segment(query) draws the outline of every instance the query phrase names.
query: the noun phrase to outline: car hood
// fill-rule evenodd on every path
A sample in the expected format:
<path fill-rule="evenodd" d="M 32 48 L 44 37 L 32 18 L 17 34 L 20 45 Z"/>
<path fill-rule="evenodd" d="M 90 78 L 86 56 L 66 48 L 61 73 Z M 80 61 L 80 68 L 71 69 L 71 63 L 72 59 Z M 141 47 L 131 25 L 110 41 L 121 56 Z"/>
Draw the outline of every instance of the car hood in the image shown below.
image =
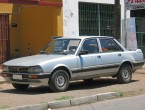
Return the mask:
<path fill-rule="evenodd" d="M 41 55 L 36 55 L 24 57 L 18 58 L 5 62 L 4 65 L 11 66 L 33 66 L 40 65 L 42 62 L 51 60 L 52 62 L 53 59 L 57 59 L 67 56 L 65 55 L 54 55 L 40 54 Z"/>

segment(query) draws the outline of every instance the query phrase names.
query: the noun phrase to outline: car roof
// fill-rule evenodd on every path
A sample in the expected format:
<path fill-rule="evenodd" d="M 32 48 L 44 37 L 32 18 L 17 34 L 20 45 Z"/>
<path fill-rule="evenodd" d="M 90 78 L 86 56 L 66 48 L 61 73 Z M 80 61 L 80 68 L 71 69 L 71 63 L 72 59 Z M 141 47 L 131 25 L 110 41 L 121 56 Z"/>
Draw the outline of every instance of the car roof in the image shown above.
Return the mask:
<path fill-rule="evenodd" d="M 106 36 L 79 36 L 77 37 L 67 37 L 57 38 L 60 39 L 80 39 L 93 38 L 112 38 L 114 37 Z"/>

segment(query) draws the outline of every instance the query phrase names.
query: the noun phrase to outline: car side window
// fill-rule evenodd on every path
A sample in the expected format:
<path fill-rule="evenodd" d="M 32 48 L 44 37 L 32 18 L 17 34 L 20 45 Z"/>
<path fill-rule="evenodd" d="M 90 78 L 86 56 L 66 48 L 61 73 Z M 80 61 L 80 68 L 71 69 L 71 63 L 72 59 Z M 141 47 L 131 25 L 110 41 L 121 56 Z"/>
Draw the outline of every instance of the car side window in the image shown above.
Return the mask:
<path fill-rule="evenodd" d="M 107 39 L 100 39 L 101 49 L 102 47 L 102 52 L 109 52 L 122 51 L 120 49 L 115 42 L 111 39 L 105 38 Z"/>
<path fill-rule="evenodd" d="M 83 43 L 81 50 L 89 51 L 88 52 L 89 54 L 92 53 L 90 54 L 95 53 L 99 52 L 98 44 L 96 39 L 86 39 Z"/>

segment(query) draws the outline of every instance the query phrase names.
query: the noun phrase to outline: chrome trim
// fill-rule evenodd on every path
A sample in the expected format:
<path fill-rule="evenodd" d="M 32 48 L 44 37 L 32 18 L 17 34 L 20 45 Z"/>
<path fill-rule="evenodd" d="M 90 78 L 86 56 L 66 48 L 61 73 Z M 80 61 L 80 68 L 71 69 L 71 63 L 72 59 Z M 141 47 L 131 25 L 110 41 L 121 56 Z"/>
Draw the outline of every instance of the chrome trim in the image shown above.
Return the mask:
<path fill-rule="evenodd" d="M 76 72 L 74 73 L 79 72 L 80 72 L 83 71 L 81 72 L 86 71 L 95 71 L 93 70 L 97 71 L 96 70 L 108 69 L 113 68 L 117 68 L 118 66 L 118 69 L 120 65 L 121 64 L 118 63 L 114 64 L 102 65 L 92 66 L 81 68 L 80 69 L 75 71 L 74 69 L 72 72 L 72 73 Z"/>

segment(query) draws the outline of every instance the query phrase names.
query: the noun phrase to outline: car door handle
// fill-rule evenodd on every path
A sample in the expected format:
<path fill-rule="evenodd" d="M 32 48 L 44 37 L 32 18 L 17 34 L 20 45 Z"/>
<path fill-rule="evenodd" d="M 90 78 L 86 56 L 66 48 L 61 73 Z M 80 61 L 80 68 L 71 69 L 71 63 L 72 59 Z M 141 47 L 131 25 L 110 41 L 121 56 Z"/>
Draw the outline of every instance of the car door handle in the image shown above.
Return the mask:
<path fill-rule="evenodd" d="M 101 56 L 97 56 L 97 58 L 101 58 Z"/>
<path fill-rule="evenodd" d="M 121 56 L 121 54 L 118 54 L 118 56 Z"/>

